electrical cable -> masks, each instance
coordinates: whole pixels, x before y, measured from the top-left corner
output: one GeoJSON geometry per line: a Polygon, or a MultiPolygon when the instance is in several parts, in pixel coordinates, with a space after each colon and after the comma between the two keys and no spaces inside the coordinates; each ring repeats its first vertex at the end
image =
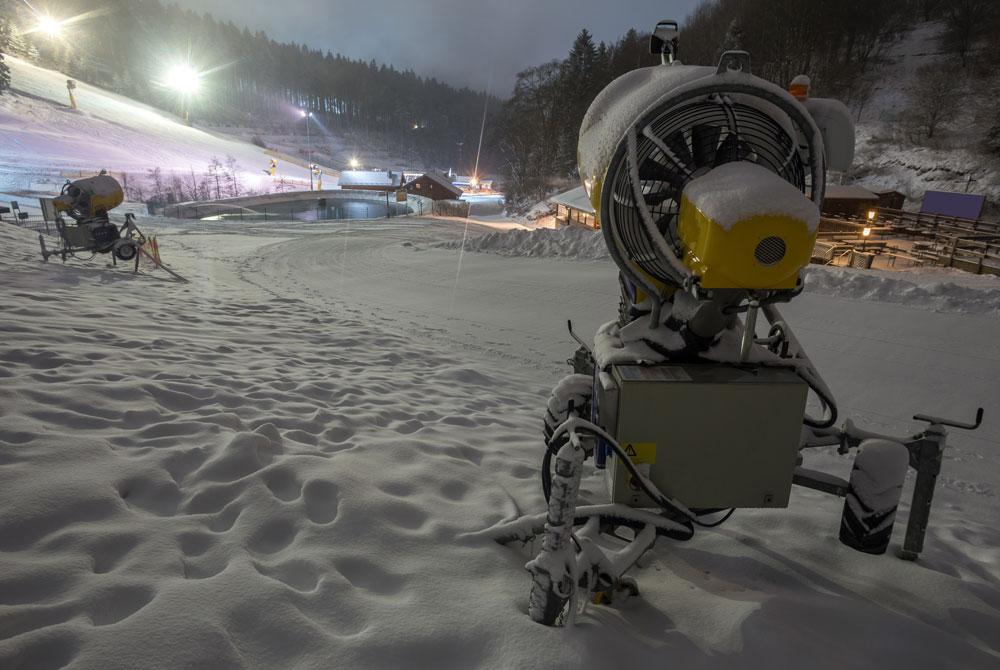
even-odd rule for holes
{"type": "MultiPolygon", "coordinates": [[[[735,511],[732,507],[722,518],[714,522],[707,523],[700,520],[699,515],[683,510],[664,497],[657,491],[649,487],[634,465],[618,444],[612,440],[607,440],[609,445],[616,453],[635,482],[651,500],[655,503],[665,512],[674,516],[683,518],[695,525],[706,528],[713,528],[721,525],[730,518],[735,511]]],[[[546,503],[548,503],[551,493],[551,458],[559,450],[547,439],[545,452],[542,465],[542,485],[546,503]]],[[[579,426],[574,429],[590,433],[598,437],[603,437],[596,431],[586,426],[579,426]]],[[[557,446],[561,448],[566,442],[562,442],[557,446]]],[[[713,510],[708,514],[713,514],[720,510],[713,510]]]]}

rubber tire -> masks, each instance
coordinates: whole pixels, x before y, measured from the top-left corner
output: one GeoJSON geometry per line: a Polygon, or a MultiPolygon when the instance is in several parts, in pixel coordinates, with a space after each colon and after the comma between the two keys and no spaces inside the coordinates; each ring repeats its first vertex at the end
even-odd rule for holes
{"type": "Polygon", "coordinates": [[[553,627],[561,625],[568,602],[567,598],[560,597],[551,586],[544,588],[533,581],[529,595],[529,612],[535,611],[541,615],[531,617],[534,621],[546,626],[553,627]]]}
{"type": "Polygon", "coordinates": [[[120,261],[127,262],[133,260],[138,253],[138,246],[131,242],[126,242],[115,246],[114,254],[120,261]]]}
{"type": "Polygon", "coordinates": [[[908,464],[909,452],[903,444],[883,440],[870,440],[863,444],[855,460],[843,509],[839,537],[842,543],[860,552],[875,555],[884,554],[889,545],[908,464]]]}

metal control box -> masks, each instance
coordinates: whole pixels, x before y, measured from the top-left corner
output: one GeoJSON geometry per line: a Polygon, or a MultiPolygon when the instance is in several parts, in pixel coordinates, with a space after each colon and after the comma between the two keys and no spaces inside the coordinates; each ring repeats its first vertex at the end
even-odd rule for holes
{"type": "MultiPolygon", "coordinates": [[[[646,366],[632,365],[613,366],[609,373],[599,376],[597,395],[599,419],[639,468],[664,494],[694,508],[785,507],[788,503],[799,445],[808,386],[793,370],[770,367],[749,368],[712,364],[646,366]]],[[[638,488],[618,458],[610,458],[606,472],[612,501],[636,507],[655,507],[654,503],[638,488]]]]}

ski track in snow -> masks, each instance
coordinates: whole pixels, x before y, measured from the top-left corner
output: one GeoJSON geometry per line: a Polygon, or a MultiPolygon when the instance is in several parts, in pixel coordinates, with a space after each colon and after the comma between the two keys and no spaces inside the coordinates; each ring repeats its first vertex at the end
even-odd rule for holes
{"type": "MultiPolygon", "coordinates": [[[[537,478],[543,400],[575,347],[564,332],[568,316],[586,338],[615,312],[617,287],[613,264],[467,254],[456,286],[457,250],[434,246],[462,236],[459,225],[413,220],[302,225],[139,224],[159,234],[164,259],[192,282],[178,285],[156,271],[135,276],[103,267],[103,260],[39,263],[34,235],[2,224],[0,230],[0,668],[206,667],[524,668],[676,667],[996,667],[1000,659],[1000,537],[997,529],[999,320],[985,316],[962,318],[846,295],[806,294],[786,308],[787,316],[850,413],[875,430],[910,431],[909,413],[929,410],[965,419],[975,402],[994,404],[980,434],[954,433],[922,561],[914,565],[894,558],[908,509],[904,502],[890,554],[874,557],[855,553],[837,542],[840,500],[796,489],[790,510],[742,510],[726,525],[683,544],[662,540],[636,573],[643,596],[611,607],[591,607],[575,630],[545,629],[526,618],[528,549],[462,540],[460,535],[543,507],[537,478]]],[[[809,458],[843,472],[851,464],[825,451],[809,458]]],[[[583,500],[602,500],[600,478],[585,479],[583,500]]]]}

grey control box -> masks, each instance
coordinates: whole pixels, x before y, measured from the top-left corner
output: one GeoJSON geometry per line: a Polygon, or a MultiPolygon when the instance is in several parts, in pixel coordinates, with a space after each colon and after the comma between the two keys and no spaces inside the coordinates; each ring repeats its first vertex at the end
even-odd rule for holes
{"type": "MultiPolygon", "coordinates": [[[[666,495],[694,508],[785,507],[788,503],[800,440],[808,386],[792,369],[771,367],[741,367],[717,364],[637,366],[633,365],[614,366],[599,377],[597,400],[600,422],[617,440],[640,470],[666,495]]],[[[640,490],[618,458],[610,458],[606,473],[612,501],[636,507],[654,507],[652,501],[640,490]]]]}

